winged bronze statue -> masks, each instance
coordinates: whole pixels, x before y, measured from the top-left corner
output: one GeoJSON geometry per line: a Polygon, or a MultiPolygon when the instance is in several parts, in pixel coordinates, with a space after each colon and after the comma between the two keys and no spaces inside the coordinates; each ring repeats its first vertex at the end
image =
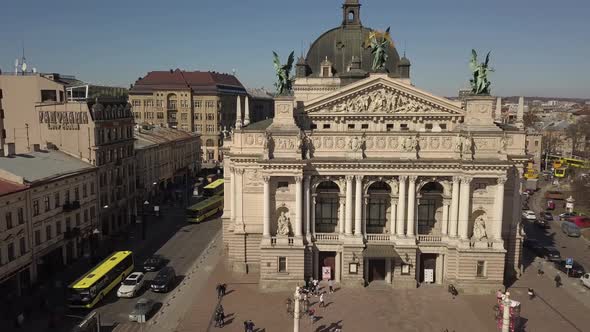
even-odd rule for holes
{"type": "Polygon", "coordinates": [[[288,95],[292,93],[292,88],[293,78],[290,77],[290,73],[293,65],[294,59],[294,52],[291,52],[289,56],[286,64],[282,65],[280,61],[279,57],[277,53],[273,51],[273,61],[276,73],[277,78],[277,82],[275,84],[277,95],[288,95]]]}
{"type": "Polygon", "coordinates": [[[486,56],[485,62],[477,64],[477,52],[472,48],[472,56],[470,62],[470,68],[472,72],[473,77],[470,81],[473,94],[480,95],[486,95],[490,94],[491,89],[490,88],[491,83],[488,79],[488,73],[495,71],[489,67],[490,53],[492,52],[488,52],[486,56]]]}
{"type": "Polygon", "coordinates": [[[392,40],[390,36],[390,28],[389,26],[385,32],[377,31],[371,31],[365,43],[370,48],[373,55],[373,59],[372,70],[376,72],[384,70],[388,57],[387,50],[390,45],[393,46],[392,40]]]}

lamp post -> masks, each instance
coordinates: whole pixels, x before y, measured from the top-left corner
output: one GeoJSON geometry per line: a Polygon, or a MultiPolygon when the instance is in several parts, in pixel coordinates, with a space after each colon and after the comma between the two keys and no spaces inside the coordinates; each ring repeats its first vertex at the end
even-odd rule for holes
{"type": "Polygon", "coordinates": [[[301,287],[297,286],[294,294],[293,299],[289,298],[287,300],[287,312],[293,315],[294,320],[293,323],[293,332],[299,332],[301,315],[303,312],[301,304],[302,299],[300,292],[300,288],[301,287]]]}
{"type": "Polygon", "coordinates": [[[506,292],[503,300],[503,309],[502,328],[502,332],[509,332],[510,326],[510,308],[511,302],[509,298],[510,293],[506,292]]]}
{"type": "Polygon", "coordinates": [[[146,234],[146,228],[148,213],[147,213],[149,205],[149,201],[147,200],[146,199],[143,203],[142,214],[142,240],[145,240],[146,234]]]}

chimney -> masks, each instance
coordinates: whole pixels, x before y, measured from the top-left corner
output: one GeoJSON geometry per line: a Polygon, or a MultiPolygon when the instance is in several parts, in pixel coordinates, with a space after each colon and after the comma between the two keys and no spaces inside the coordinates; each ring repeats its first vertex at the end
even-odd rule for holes
{"type": "Polygon", "coordinates": [[[236,117],[235,128],[237,129],[241,129],[242,125],[241,105],[241,99],[239,95],[237,96],[236,111],[236,117]]]}
{"type": "Polygon", "coordinates": [[[524,128],[524,124],[523,120],[524,114],[524,98],[522,95],[520,98],[519,96],[519,101],[518,106],[516,123],[516,127],[521,129],[524,128]]]}
{"type": "Polygon", "coordinates": [[[13,157],[15,154],[15,143],[6,143],[5,152],[7,157],[13,157]]]}
{"type": "Polygon", "coordinates": [[[245,111],[243,125],[246,126],[250,124],[249,104],[249,99],[247,95],[245,98],[245,111]]]}

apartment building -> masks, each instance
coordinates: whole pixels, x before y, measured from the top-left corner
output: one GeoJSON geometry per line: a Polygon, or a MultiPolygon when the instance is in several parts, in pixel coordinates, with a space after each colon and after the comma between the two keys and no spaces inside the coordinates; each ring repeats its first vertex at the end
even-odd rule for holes
{"type": "Polygon", "coordinates": [[[238,96],[242,97],[240,102],[242,107],[246,108],[246,90],[235,76],[216,72],[184,71],[178,69],[167,71],[152,71],[136,81],[129,91],[129,99],[133,109],[133,114],[137,123],[148,124],[199,133],[204,144],[202,160],[206,163],[214,164],[222,159],[219,151],[222,144],[221,132],[225,127],[228,131],[235,123],[235,110],[238,96]]]}

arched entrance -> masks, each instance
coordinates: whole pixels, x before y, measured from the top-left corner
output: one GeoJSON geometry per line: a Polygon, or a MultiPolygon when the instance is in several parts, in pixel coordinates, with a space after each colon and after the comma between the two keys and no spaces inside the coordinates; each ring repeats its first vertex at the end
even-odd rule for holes
{"type": "Polygon", "coordinates": [[[337,184],[332,181],[323,181],[316,187],[315,194],[315,221],[314,219],[315,232],[322,233],[334,233],[338,231],[339,221],[339,196],[340,190],[337,184]]]}
{"type": "Polygon", "coordinates": [[[367,191],[366,222],[366,234],[382,234],[387,233],[390,228],[391,190],[390,186],[386,183],[382,181],[377,181],[370,185],[367,191]]]}
{"type": "Polygon", "coordinates": [[[422,186],[419,192],[418,209],[418,221],[417,225],[418,229],[418,234],[423,235],[441,235],[442,217],[443,196],[444,188],[439,182],[428,182],[422,186]]]}

